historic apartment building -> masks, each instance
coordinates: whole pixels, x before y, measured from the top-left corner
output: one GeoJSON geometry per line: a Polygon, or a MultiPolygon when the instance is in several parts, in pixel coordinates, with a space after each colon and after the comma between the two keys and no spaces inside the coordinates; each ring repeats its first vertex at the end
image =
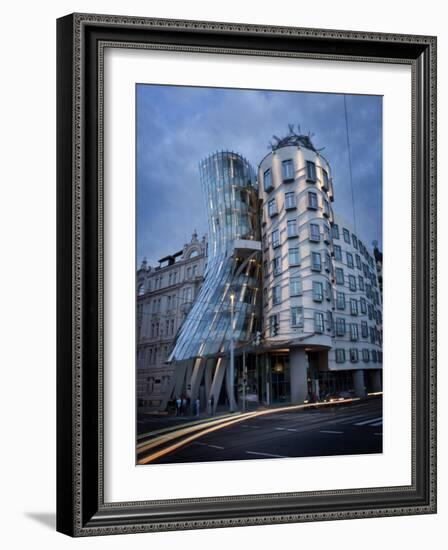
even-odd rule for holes
{"type": "MultiPolygon", "coordinates": [[[[257,177],[248,162],[239,153],[218,152],[200,163],[200,175],[208,216],[208,264],[204,271],[193,293],[196,299],[187,315],[182,311],[176,314],[173,331],[165,316],[161,321],[157,303],[164,295],[166,302],[172,290],[142,287],[139,303],[139,324],[143,338],[139,338],[139,396],[150,395],[163,406],[169,398],[180,396],[201,400],[203,409],[212,403],[235,410],[247,399],[252,404],[299,403],[331,393],[345,391],[360,396],[382,389],[382,295],[380,285],[382,255],[376,246],[373,254],[353,227],[333,212],[337,201],[329,162],[314,147],[308,135],[296,134],[291,126],[288,135],[278,140],[259,164],[257,177]],[[144,303],[148,312],[146,321],[140,306],[144,303]],[[157,368],[149,369],[151,359],[157,368]]],[[[155,282],[158,274],[167,272],[192,259],[184,252],[179,263],[172,257],[165,258],[149,277],[155,282]]],[[[139,274],[149,272],[146,266],[139,274]]]]}
{"type": "Polygon", "coordinates": [[[149,266],[145,259],[137,273],[137,399],[139,406],[164,408],[168,393],[171,387],[174,365],[166,362],[172,350],[177,332],[185,319],[195,300],[203,280],[207,252],[206,237],[199,240],[195,230],[190,242],[184,245],[183,249],[160,259],[158,267],[149,266]]]}

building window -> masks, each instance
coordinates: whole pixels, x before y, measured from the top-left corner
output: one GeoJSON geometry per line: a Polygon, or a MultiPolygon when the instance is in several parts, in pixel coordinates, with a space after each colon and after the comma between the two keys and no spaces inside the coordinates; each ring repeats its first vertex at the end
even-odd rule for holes
{"type": "Polygon", "coordinates": [[[355,258],[356,262],[356,266],[360,271],[362,268],[361,263],[361,259],[358,253],[357,255],[356,253],[355,258]]]}
{"type": "Polygon", "coordinates": [[[356,291],[356,280],[355,276],[351,275],[349,275],[349,289],[352,291],[356,291]]]}
{"type": "Polygon", "coordinates": [[[361,275],[359,276],[358,277],[359,288],[361,291],[365,291],[364,279],[361,275]]]}
{"type": "Polygon", "coordinates": [[[352,239],[353,247],[356,249],[358,249],[358,241],[357,237],[353,234],[352,235],[352,239]]]}
{"type": "Polygon", "coordinates": [[[352,348],[351,350],[350,348],[350,361],[353,362],[358,362],[358,351],[356,348],[352,348]]]}
{"type": "Polygon", "coordinates": [[[336,349],[335,352],[336,358],[336,362],[339,363],[344,363],[345,361],[345,350],[343,349],[336,349]]]}
{"type": "Polygon", "coordinates": [[[350,299],[350,309],[351,315],[358,315],[358,303],[356,299],[350,299]]]}
{"type": "Polygon", "coordinates": [[[280,285],[277,285],[272,288],[272,297],[273,305],[276,305],[280,303],[281,301],[281,289],[280,285]]]}
{"type": "Polygon", "coordinates": [[[342,292],[337,291],[336,296],[336,306],[338,310],[345,310],[345,294],[342,292]]]}
{"type": "Polygon", "coordinates": [[[144,284],[140,284],[142,285],[139,285],[138,290],[138,295],[141,296],[145,294],[145,289],[144,284]]]}
{"type": "Polygon", "coordinates": [[[345,318],[337,318],[336,321],[336,335],[340,337],[345,336],[346,330],[345,318]]]}
{"type": "Polygon", "coordinates": [[[286,181],[294,179],[294,169],[293,162],[292,158],[287,160],[282,161],[282,175],[283,181],[286,181]]]}
{"type": "Polygon", "coordinates": [[[374,327],[370,327],[369,329],[370,337],[370,342],[373,344],[375,344],[375,331],[374,327]]]}
{"type": "Polygon", "coordinates": [[[301,278],[300,276],[296,276],[294,277],[290,277],[290,295],[291,297],[295,296],[299,296],[302,295],[302,283],[301,278]]]}
{"type": "Polygon", "coordinates": [[[336,283],[339,284],[343,285],[344,283],[344,272],[342,268],[336,268],[335,271],[336,279],[336,283]]]}
{"type": "Polygon", "coordinates": [[[323,202],[323,215],[328,218],[330,217],[330,208],[328,200],[324,199],[323,202]]]}
{"type": "Polygon", "coordinates": [[[309,237],[310,241],[315,242],[319,242],[320,240],[320,231],[319,226],[320,225],[311,223],[309,227],[310,229],[310,233],[309,237]]]}
{"type": "Polygon", "coordinates": [[[350,244],[350,233],[347,228],[343,228],[343,235],[344,241],[348,244],[350,244]]]}
{"type": "Polygon", "coordinates": [[[350,339],[353,341],[357,341],[358,339],[358,325],[355,323],[351,323],[350,326],[350,339]]]}
{"type": "Polygon", "coordinates": [[[273,275],[276,276],[280,274],[281,274],[281,257],[274,257],[274,259],[272,261],[272,265],[273,275]]]}
{"type": "Polygon", "coordinates": [[[296,200],[294,192],[287,192],[289,193],[285,193],[285,197],[284,204],[285,209],[291,209],[296,208],[296,200]]]}
{"type": "Polygon", "coordinates": [[[368,325],[366,321],[361,321],[361,334],[363,338],[368,338],[369,333],[368,330],[368,325]]]}
{"type": "Polygon", "coordinates": [[[327,225],[324,225],[324,239],[325,243],[329,244],[331,241],[330,234],[330,230],[327,225]]]}
{"type": "Polygon", "coordinates": [[[264,190],[265,192],[269,192],[273,189],[272,180],[272,176],[271,171],[272,170],[268,169],[264,172],[264,178],[263,176],[264,184],[264,190]]]}
{"type": "Polygon", "coordinates": [[[323,333],[324,331],[324,314],[320,312],[315,312],[314,315],[314,331],[317,333],[323,333]]]}
{"type": "Polygon", "coordinates": [[[319,252],[312,252],[311,258],[312,262],[311,265],[311,269],[314,271],[321,271],[321,256],[319,252]]]}
{"type": "Polygon", "coordinates": [[[367,312],[367,303],[365,298],[360,298],[359,301],[359,303],[361,307],[361,313],[363,313],[365,315],[367,312]]]}
{"type": "Polygon", "coordinates": [[[377,354],[377,358],[379,363],[382,363],[383,355],[382,351],[378,351],[377,354]]]}
{"type": "Polygon", "coordinates": [[[354,266],[353,255],[351,253],[347,252],[346,254],[347,258],[347,265],[349,268],[353,268],[354,266]]]}
{"type": "Polygon", "coordinates": [[[333,332],[333,317],[332,312],[328,310],[326,314],[327,318],[327,331],[333,332]]]}
{"type": "Polygon", "coordinates": [[[315,183],[316,181],[316,167],[314,162],[310,161],[306,161],[306,181],[315,183]]]}
{"type": "Polygon", "coordinates": [[[318,201],[316,192],[312,191],[309,191],[308,194],[308,208],[310,209],[317,210],[318,206],[318,201]]]}
{"type": "Polygon", "coordinates": [[[287,220],[287,234],[288,238],[295,237],[297,237],[298,233],[297,232],[297,219],[287,220]]]}
{"type": "Polygon", "coordinates": [[[338,245],[334,245],[334,252],[335,260],[337,261],[341,261],[342,263],[342,254],[341,247],[338,245]]]}
{"type": "Polygon", "coordinates": [[[363,349],[362,352],[362,357],[364,362],[368,363],[370,359],[369,349],[363,349]]]}
{"type": "Polygon", "coordinates": [[[303,327],[303,307],[293,306],[295,307],[291,307],[291,326],[294,327],[303,327]]]}
{"type": "Polygon", "coordinates": [[[339,226],[336,224],[334,224],[332,228],[333,238],[334,239],[339,239],[340,237],[339,230],[339,226]]]}
{"type": "Polygon", "coordinates": [[[292,266],[296,266],[300,265],[300,255],[298,246],[293,248],[289,248],[288,253],[288,262],[290,267],[292,266]]]}
{"type": "Polygon", "coordinates": [[[275,198],[273,199],[271,199],[268,203],[268,214],[271,218],[272,217],[278,214],[276,202],[275,198]]]}
{"type": "Polygon", "coordinates": [[[376,350],[372,350],[371,352],[372,356],[372,360],[375,364],[377,361],[377,352],[376,350]]]}
{"type": "Polygon", "coordinates": [[[279,325],[278,319],[279,319],[278,315],[274,314],[276,315],[271,315],[269,318],[269,332],[271,337],[277,336],[279,327],[278,325],[279,325]]]}
{"type": "Polygon", "coordinates": [[[322,178],[323,178],[322,182],[322,186],[324,190],[328,190],[329,188],[329,181],[328,174],[326,170],[322,168],[322,178]]]}
{"type": "Polygon", "coordinates": [[[326,281],[326,299],[331,302],[332,298],[332,287],[330,282],[328,281],[326,281]]]}
{"type": "Polygon", "coordinates": [[[321,282],[317,281],[313,281],[313,300],[316,302],[322,302],[323,300],[323,286],[321,282]]]}
{"type": "Polygon", "coordinates": [[[275,248],[279,246],[280,245],[279,230],[277,229],[273,231],[272,230],[271,238],[272,246],[275,248]]]}
{"type": "Polygon", "coordinates": [[[332,267],[331,258],[329,253],[327,251],[325,254],[325,270],[328,272],[330,272],[332,267]]]}

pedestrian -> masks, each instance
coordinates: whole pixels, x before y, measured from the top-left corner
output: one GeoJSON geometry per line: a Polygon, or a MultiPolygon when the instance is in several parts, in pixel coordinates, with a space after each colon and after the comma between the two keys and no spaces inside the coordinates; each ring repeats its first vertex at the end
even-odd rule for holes
{"type": "Polygon", "coordinates": [[[214,415],[214,395],[212,394],[211,393],[210,402],[211,415],[214,415]]]}
{"type": "Polygon", "coordinates": [[[198,416],[199,416],[200,412],[200,402],[199,398],[196,398],[195,403],[195,415],[198,416]]]}
{"type": "Polygon", "coordinates": [[[176,399],[176,416],[179,416],[181,413],[181,409],[182,401],[180,397],[178,396],[176,399]]]}
{"type": "Polygon", "coordinates": [[[183,398],[182,396],[181,407],[182,415],[184,415],[187,411],[187,400],[185,396],[183,398]]]}

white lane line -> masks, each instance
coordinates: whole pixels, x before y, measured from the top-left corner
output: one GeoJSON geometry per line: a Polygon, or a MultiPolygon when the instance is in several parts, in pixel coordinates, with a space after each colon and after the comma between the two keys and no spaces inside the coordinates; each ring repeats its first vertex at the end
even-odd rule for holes
{"type": "Polygon", "coordinates": [[[194,441],[193,444],[195,445],[211,447],[216,449],[223,450],[224,448],[224,447],[216,445],[204,443],[205,442],[194,441]]]}
{"type": "Polygon", "coordinates": [[[288,428],[288,429],[285,430],[287,431],[292,432],[296,432],[299,430],[295,429],[288,428]]]}
{"type": "Polygon", "coordinates": [[[382,424],[382,420],[379,422],[377,422],[370,425],[370,426],[374,427],[381,426],[382,424]]]}
{"type": "Polygon", "coordinates": [[[250,451],[246,451],[246,454],[269,457],[278,458],[290,458],[287,456],[274,454],[268,453],[258,452],[250,451]]]}
{"type": "Polygon", "coordinates": [[[320,430],[320,433],[335,434],[341,434],[345,433],[343,431],[327,430],[320,430]]]}
{"type": "Polygon", "coordinates": [[[275,430],[282,431],[286,431],[286,428],[280,427],[276,427],[275,430]]]}
{"type": "Polygon", "coordinates": [[[382,421],[382,417],[377,417],[379,418],[369,419],[362,422],[355,423],[354,425],[359,426],[365,425],[368,424],[379,421],[382,421]]]}

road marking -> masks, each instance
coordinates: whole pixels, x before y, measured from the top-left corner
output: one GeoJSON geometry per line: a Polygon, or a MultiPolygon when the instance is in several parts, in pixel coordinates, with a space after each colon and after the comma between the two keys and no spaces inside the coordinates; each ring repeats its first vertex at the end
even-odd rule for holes
{"type": "Polygon", "coordinates": [[[213,448],[220,450],[222,450],[225,448],[223,447],[218,445],[203,443],[205,442],[201,442],[195,441],[197,442],[193,442],[193,444],[197,445],[210,447],[213,448]]]}
{"type": "Polygon", "coordinates": [[[286,430],[286,431],[295,432],[299,431],[297,429],[293,429],[289,428],[287,429],[286,430]]]}
{"type": "Polygon", "coordinates": [[[281,427],[277,427],[274,429],[281,431],[286,431],[286,428],[281,427]]]}
{"type": "Polygon", "coordinates": [[[368,424],[379,421],[382,421],[382,417],[377,417],[379,418],[369,419],[362,422],[355,423],[356,426],[360,426],[368,424]]]}
{"type": "Polygon", "coordinates": [[[343,431],[327,430],[320,430],[320,433],[335,434],[341,434],[345,433],[343,431]]]}
{"type": "Polygon", "coordinates": [[[268,453],[258,452],[250,451],[246,451],[246,454],[256,455],[261,456],[277,458],[290,458],[287,456],[274,454],[268,453]]]}
{"type": "Polygon", "coordinates": [[[373,427],[381,426],[382,424],[382,420],[379,422],[377,422],[370,425],[373,427]]]}

